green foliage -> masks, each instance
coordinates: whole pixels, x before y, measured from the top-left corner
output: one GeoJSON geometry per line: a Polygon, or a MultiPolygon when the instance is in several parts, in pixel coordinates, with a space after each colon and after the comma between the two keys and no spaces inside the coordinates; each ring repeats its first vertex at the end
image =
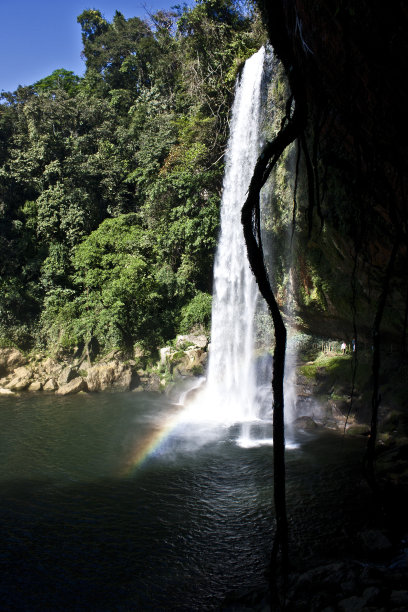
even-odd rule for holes
{"type": "Polygon", "coordinates": [[[37,232],[40,238],[44,238],[49,243],[64,243],[71,247],[76,244],[91,230],[93,214],[92,202],[88,194],[84,189],[67,187],[62,182],[58,182],[42,192],[36,202],[37,208],[37,232]]]}
{"type": "Polygon", "coordinates": [[[100,72],[111,89],[127,88],[136,92],[141,86],[150,84],[149,63],[157,50],[154,36],[147,24],[137,17],[126,20],[120,12],[116,11],[112,23],[108,23],[102,16],[100,12],[95,10],[86,10],[77,18],[82,28],[82,35],[87,68],[100,72]]]}
{"type": "Polygon", "coordinates": [[[314,378],[323,370],[334,377],[340,372],[342,378],[347,378],[346,374],[348,374],[351,370],[351,355],[344,355],[340,354],[340,348],[338,353],[331,353],[327,354],[322,352],[318,354],[318,355],[314,361],[301,366],[300,371],[303,375],[309,378],[314,378]]]}
{"type": "Polygon", "coordinates": [[[6,341],[26,346],[38,343],[53,349],[72,350],[78,343],[96,337],[102,348],[131,348],[137,343],[150,353],[182,329],[209,325],[211,303],[212,259],[217,235],[224,154],[235,77],[241,64],[264,40],[258,16],[249,8],[231,0],[200,0],[193,8],[183,7],[174,12],[158,11],[149,24],[136,17],[127,19],[117,11],[110,23],[98,9],[86,9],[79,16],[87,74],[81,79],[63,67],[28,87],[2,95],[4,103],[0,105],[0,336],[6,341]]]}
{"type": "Polygon", "coordinates": [[[71,71],[62,68],[56,70],[50,75],[38,81],[34,85],[35,92],[46,94],[51,94],[60,89],[64,90],[68,95],[73,96],[77,93],[79,88],[80,78],[71,71]]]}
{"type": "Polygon", "coordinates": [[[210,327],[211,319],[212,297],[210,294],[202,292],[198,292],[188,304],[181,309],[181,319],[179,328],[181,333],[187,333],[195,329],[203,328],[208,331],[210,327]]]}
{"type": "Polygon", "coordinates": [[[93,9],[91,10],[86,10],[77,17],[77,22],[81,25],[82,33],[82,39],[85,49],[87,44],[94,42],[97,37],[102,35],[108,30],[109,24],[102,16],[101,11],[93,9]]]}
{"type": "Polygon", "coordinates": [[[94,335],[102,346],[131,346],[135,337],[146,341],[160,335],[154,327],[159,317],[160,296],[158,283],[151,265],[152,249],[139,225],[136,214],[129,214],[113,219],[107,219],[76,248],[73,259],[75,284],[81,288],[82,294],[79,299],[85,305],[86,315],[80,317],[79,323],[88,336],[94,335]]]}

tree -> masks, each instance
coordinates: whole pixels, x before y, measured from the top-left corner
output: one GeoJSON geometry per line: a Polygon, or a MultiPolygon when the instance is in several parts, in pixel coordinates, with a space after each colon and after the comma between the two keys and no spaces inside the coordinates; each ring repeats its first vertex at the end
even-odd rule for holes
{"type": "Polygon", "coordinates": [[[87,56],[88,45],[94,42],[96,38],[108,30],[109,24],[102,16],[101,12],[98,10],[90,9],[84,11],[77,18],[77,22],[81,25],[82,33],[82,40],[84,47],[84,55],[87,56]]]}
{"type": "Polygon", "coordinates": [[[155,50],[155,43],[153,35],[147,24],[137,17],[126,20],[120,12],[116,11],[112,24],[103,19],[99,11],[87,10],[78,17],[78,21],[81,25],[84,48],[83,54],[86,59],[87,70],[94,70],[102,74],[110,89],[128,88],[136,92],[144,85],[149,84],[149,64],[151,57],[155,50]]]}
{"type": "Polygon", "coordinates": [[[69,71],[63,68],[61,68],[54,71],[48,76],[34,83],[33,87],[36,92],[41,93],[51,94],[57,90],[62,89],[70,96],[74,96],[78,92],[79,84],[81,79],[71,71],[69,71]]]}
{"type": "Polygon", "coordinates": [[[133,213],[113,219],[107,219],[76,248],[73,259],[75,284],[82,289],[82,295],[78,299],[83,307],[78,325],[89,334],[96,336],[101,346],[125,346],[129,348],[136,339],[146,343],[153,338],[157,340],[160,334],[159,315],[159,308],[161,300],[159,287],[152,264],[154,260],[154,248],[148,241],[145,233],[140,226],[137,215],[133,213]]]}

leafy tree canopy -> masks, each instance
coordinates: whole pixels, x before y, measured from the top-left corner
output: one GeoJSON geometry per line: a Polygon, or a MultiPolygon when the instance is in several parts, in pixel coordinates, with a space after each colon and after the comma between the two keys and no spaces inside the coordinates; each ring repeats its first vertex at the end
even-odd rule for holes
{"type": "Polygon", "coordinates": [[[209,326],[212,261],[217,233],[224,154],[228,132],[228,120],[236,74],[245,59],[263,43],[263,29],[251,6],[228,0],[199,0],[194,7],[156,12],[148,22],[135,17],[127,19],[117,11],[110,23],[97,8],[85,10],[78,18],[82,33],[86,72],[82,79],[62,67],[32,85],[4,95],[0,109],[0,342],[11,342],[25,347],[40,344],[49,349],[71,350],[77,343],[96,335],[102,348],[121,347],[129,350],[136,341],[153,349],[179,332],[198,325],[209,326]]]}
{"type": "Polygon", "coordinates": [[[56,70],[50,75],[34,83],[34,90],[39,93],[48,93],[62,89],[71,96],[78,92],[78,87],[81,79],[71,71],[61,68],[56,70]]]}

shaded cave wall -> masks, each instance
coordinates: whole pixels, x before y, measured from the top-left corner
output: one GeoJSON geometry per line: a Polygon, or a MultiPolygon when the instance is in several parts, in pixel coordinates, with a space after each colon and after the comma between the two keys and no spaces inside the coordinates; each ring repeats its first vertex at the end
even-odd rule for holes
{"type": "MultiPolygon", "coordinates": [[[[397,243],[396,253],[382,325],[383,332],[392,342],[407,344],[405,335],[408,269],[407,252],[407,145],[405,131],[408,91],[405,75],[405,66],[408,55],[408,9],[402,2],[390,3],[386,6],[366,1],[357,3],[328,0],[323,3],[310,0],[258,0],[276,54],[282,62],[296,104],[305,110],[304,145],[300,155],[297,197],[297,238],[294,257],[296,276],[297,315],[301,326],[316,335],[351,339],[356,324],[359,337],[369,342],[372,328],[393,247],[397,243]]],[[[296,144],[285,162],[293,168],[296,144]]]]}

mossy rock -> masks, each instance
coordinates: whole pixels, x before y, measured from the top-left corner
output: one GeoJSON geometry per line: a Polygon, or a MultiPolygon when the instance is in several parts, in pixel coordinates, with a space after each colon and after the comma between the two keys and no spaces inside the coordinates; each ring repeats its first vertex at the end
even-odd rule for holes
{"type": "Polygon", "coordinates": [[[354,424],[349,426],[346,430],[346,434],[352,436],[368,436],[370,432],[370,429],[368,425],[364,424],[354,424]]]}
{"type": "Polygon", "coordinates": [[[299,416],[293,423],[293,425],[298,428],[307,431],[312,431],[318,428],[318,425],[311,416],[299,416]]]}

